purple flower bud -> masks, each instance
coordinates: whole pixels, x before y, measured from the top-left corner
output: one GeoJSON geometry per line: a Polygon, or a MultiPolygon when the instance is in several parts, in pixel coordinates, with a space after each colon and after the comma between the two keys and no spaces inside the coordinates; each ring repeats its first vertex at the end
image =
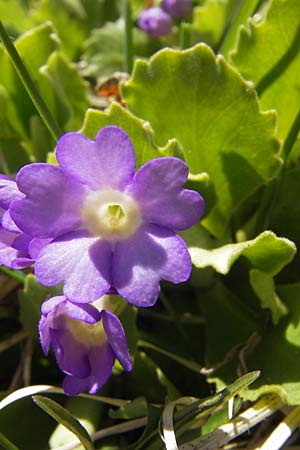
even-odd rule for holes
{"type": "Polygon", "coordinates": [[[70,303],[63,295],[48,299],[42,306],[42,316],[39,326],[40,339],[43,350],[46,356],[52,344],[54,350],[57,363],[60,368],[66,375],[62,385],[67,395],[76,395],[86,390],[92,394],[96,393],[106,382],[111,375],[115,360],[119,360],[125,371],[130,371],[132,367],[132,361],[127,347],[125,334],[121,323],[115,314],[101,307],[106,306],[104,298],[97,301],[95,305],[70,303]]]}
{"type": "Polygon", "coordinates": [[[148,34],[153,37],[161,37],[170,34],[172,27],[172,20],[169,14],[162,9],[158,7],[152,7],[142,11],[138,19],[138,24],[141,29],[148,34]]]}
{"type": "Polygon", "coordinates": [[[177,18],[183,18],[189,14],[192,8],[192,0],[164,0],[162,5],[163,7],[168,13],[177,18]]]}

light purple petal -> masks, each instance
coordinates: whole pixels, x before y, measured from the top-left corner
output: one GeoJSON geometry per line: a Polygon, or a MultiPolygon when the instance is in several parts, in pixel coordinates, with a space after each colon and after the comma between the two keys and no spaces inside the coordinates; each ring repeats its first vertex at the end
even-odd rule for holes
{"type": "Polygon", "coordinates": [[[145,225],[130,239],[118,242],[116,246],[113,258],[113,284],[121,296],[123,296],[128,302],[140,307],[148,307],[153,305],[156,301],[160,292],[160,288],[159,284],[161,280],[167,280],[176,283],[182,282],[187,280],[190,274],[191,268],[191,262],[189,254],[185,244],[181,238],[171,231],[155,225],[145,225]]]}
{"type": "MultiPolygon", "coordinates": [[[[61,303],[65,301],[65,297],[61,295],[59,296],[55,296],[48,299],[43,302],[41,306],[41,311],[43,315],[47,315],[55,308],[61,303]]],[[[53,319],[55,319],[55,315],[54,313],[53,319]]]]}
{"type": "Polygon", "coordinates": [[[77,231],[65,235],[47,245],[41,252],[37,258],[35,265],[35,273],[39,281],[44,285],[51,286],[63,281],[65,282],[63,290],[66,297],[71,300],[78,303],[84,303],[93,301],[99,298],[108,291],[111,284],[111,247],[109,243],[93,237],[82,231],[77,231]]]}
{"type": "Polygon", "coordinates": [[[34,260],[27,257],[22,257],[18,256],[12,261],[11,266],[12,269],[21,270],[19,269],[24,269],[30,266],[34,263],[34,260]]]}
{"type": "Polygon", "coordinates": [[[199,220],[204,211],[204,200],[197,192],[181,188],[186,181],[188,173],[188,167],[182,160],[172,157],[165,157],[152,160],[148,162],[138,170],[134,177],[130,191],[133,196],[138,202],[140,206],[144,220],[150,222],[175,230],[182,230],[188,228],[199,220]]]}
{"type": "Polygon", "coordinates": [[[13,247],[13,244],[16,238],[16,234],[0,228],[0,264],[11,268],[22,268],[27,267],[32,264],[32,261],[26,258],[27,254],[25,252],[21,252],[13,247]],[[16,267],[15,260],[18,258],[24,258],[25,256],[26,261],[23,261],[22,265],[20,261],[20,267],[17,263],[17,267],[16,267]]]}
{"type": "Polygon", "coordinates": [[[10,212],[10,210],[6,210],[3,214],[2,219],[2,225],[6,230],[17,233],[20,233],[20,230],[12,219],[10,212]]]}
{"type": "Polygon", "coordinates": [[[56,153],[57,159],[65,172],[71,175],[84,184],[95,190],[105,187],[110,187],[122,190],[131,182],[133,176],[135,165],[135,156],[133,147],[129,137],[123,130],[115,126],[108,126],[101,129],[98,133],[94,141],[92,141],[79,133],[67,133],[58,140],[56,153]]]}
{"type": "Polygon", "coordinates": [[[126,371],[132,371],[132,361],[128,350],[125,333],[122,325],[120,321],[117,316],[106,310],[102,310],[101,315],[102,320],[104,329],[106,333],[109,343],[116,357],[120,362],[123,367],[126,371]]]}
{"type": "Polygon", "coordinates": [[[49,322],[48,322],[46,317],[42,316],[39,322],[39,333],[40,341],[44,354],[47,356],[48,353],[50,348],[51,342],[50,330],[49,326],[49,322]]]}
{"type": "Polygon", "coordinates": [[[18,189],[17,185],[15,181],[1,174],[0,179],[0,207],[6,209],[8,209],[11,202],[16,199],[24,197],[24,196],[18,189]]]}
{"type": "Polygon", "coordinates": [[[79,379],[75,377],[67,376],[63,382],[63,389],[67,395],[76,395],[86,390],[91,394],[95,394],[107,381],[111,375],[115,359],[110,345],[104,345],[101,347],[93,347],[90,352],[89,359],[91,367],[91,375],[84,379],[79,379]]]}
{"type": "Polygon", "coordinates": [[[51,242],[51,239],[46,239],[32,238],[28,246],[28,252],[30,257],[34,259],[36,259],[39,254],[44,247],[51,242]]]}
{"type": "Polygon", "coordinates": [[[55,330],[50,328],[51,341],[55,352],[57,363],[61,370],[66,374],[75,376],[80,378],[84,378],[90,375],[91,369],[88,357],[88,352],[85,345],[77,341],[70,332],[66,329],[55,330]]]}
{"type": "Polygon", "coordinates": [[[67,313],[70,318],[83,321],[90,324],[94,324],[100,320],[101,314],[99,310],[90,304],[77,304],[72,302],[66,301],[65,306],[66,313],[67,313]]]}
{"type": "Polygon", "coordinates": [[[61,168],[44,163],[36,163],[24,167],[20,170],[17,176],[17,182],[19,189],[28,196],[24,199],[12,201],[10,208],[12,218],[19,228],[26,233],[38,238],[53,238],[77,228],[80,223],[80,212],[84,194],[83,187],[64,174],[61,168]]]}

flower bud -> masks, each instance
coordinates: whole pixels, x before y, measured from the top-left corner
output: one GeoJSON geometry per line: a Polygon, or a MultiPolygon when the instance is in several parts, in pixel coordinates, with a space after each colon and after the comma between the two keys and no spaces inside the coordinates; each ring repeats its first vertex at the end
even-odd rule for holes
{"type": "Polygon", "coordinates": [[[162,9],[158,7],[152,7],[142,11],[138,19],[138,24],[141,29],[148,34],[153,37],[161,37],[170,34],[172,27],[172,20],[170,16],[167,12],[162,9]]]}
{"type": "Polygon", "coordinates": [[[167,12],[173,16],[177,18],[183,18],[189,14],[192,8],[192,0],[164,0],[162,6],[165,10],[167,12]]]}

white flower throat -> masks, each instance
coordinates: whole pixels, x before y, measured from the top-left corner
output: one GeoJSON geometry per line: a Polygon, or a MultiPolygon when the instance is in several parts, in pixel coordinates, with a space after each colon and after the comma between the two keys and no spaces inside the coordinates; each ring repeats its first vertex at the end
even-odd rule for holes
{"type": "Polygon", "coordinates": [[[137,203],[132,197],[125,193],[114,189],[106,189],[104,190],[90,192],[87,196],[84,203],[82,211],[82,219],[84,227],[95,235],[111,241],[125,239],[131,236],[138,229],[142,222],[140,209],[137,203]]]}

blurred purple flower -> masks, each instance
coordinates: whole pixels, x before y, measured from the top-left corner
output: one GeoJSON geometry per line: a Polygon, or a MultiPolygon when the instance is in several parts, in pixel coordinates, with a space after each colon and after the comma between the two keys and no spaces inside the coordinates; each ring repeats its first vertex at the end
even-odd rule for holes
{"type": "Polygon", "coordinates": [[[45,243],[50,241],[33,238],[21,232],[21,231],[14,222],[11,217],[9,209],[10,204],[14,200],[23,198],[25,196],[18,189],[15,181],[4,175],[0,175],[0,264],[15,269],[22,269],[32,265],[37,254],[45,243]]]}
{"type": "Polygon", "coordinates": [[[79,303],[92,302],[111,290],[116,291],[129,302],[137,306],[145,307],[153,305],[159,296],[161,279],[177,283],[186,281],[190,275],[191,265],[190,257],[184,241],[172,231],[186,229],[198,221],[204,210],[204,201],[196,191],[181,189],[188,176],[188,167],[182,160],[172,157],[163,157],[149,161],[134,174],[135,158],[133,146],[127,134],[120,127],[108,126],[99,131],[93,142],[79,133],[69,133],[61,137],[57,145],[57,160],[61,166],[54,166],[44,163],[31,164],[22,168],[17,175],[18,189],[26,196],[11,203],[10,212],[14,221],[23,232],[39,239],[54,240],[46,245],[36,257],[35,273],[40,283],[49,286],[64,282],[63,294],[70,300],[79,303]]]}
{"type": "Polygon", "coordinates": [[[167,12],[173,16],[177,18],[183,18],[187,16],[190,12],[192,8],[192,0],[163,0],[162,6],[165,10],[167,12]]]}
{"type": "Polygon", "coordinates": [[[157,7],[151,7],[143,10],[138,18],[138,24],[141,29],[148,34],[153,37],[162,37],[167,35],[171,33],[172,27],[172,20],[169,14],[161,8],[157,7]]]}
{"type": "MultiPolygon", "coordinates": [[[[76,395],[86,390],[91,394],[95,393],[106,383],[112,372],[115,360],[118,359],[125,371],[132,371],[132,363],[127,346],[124,330],[120,321],[113,313],[104,309],[100,310],[90,304],[77,304],[67,301],[64,296],[56,296],[43,303],[42,308],[42,316],[39,326],[40,341],[45,355],[47,355],[52,344],[58,366],[66,375],[63,382],[63,389],[67,395],[76,395]]],[[[101,300],[96,303],[101,305],[101,300]]]]}

